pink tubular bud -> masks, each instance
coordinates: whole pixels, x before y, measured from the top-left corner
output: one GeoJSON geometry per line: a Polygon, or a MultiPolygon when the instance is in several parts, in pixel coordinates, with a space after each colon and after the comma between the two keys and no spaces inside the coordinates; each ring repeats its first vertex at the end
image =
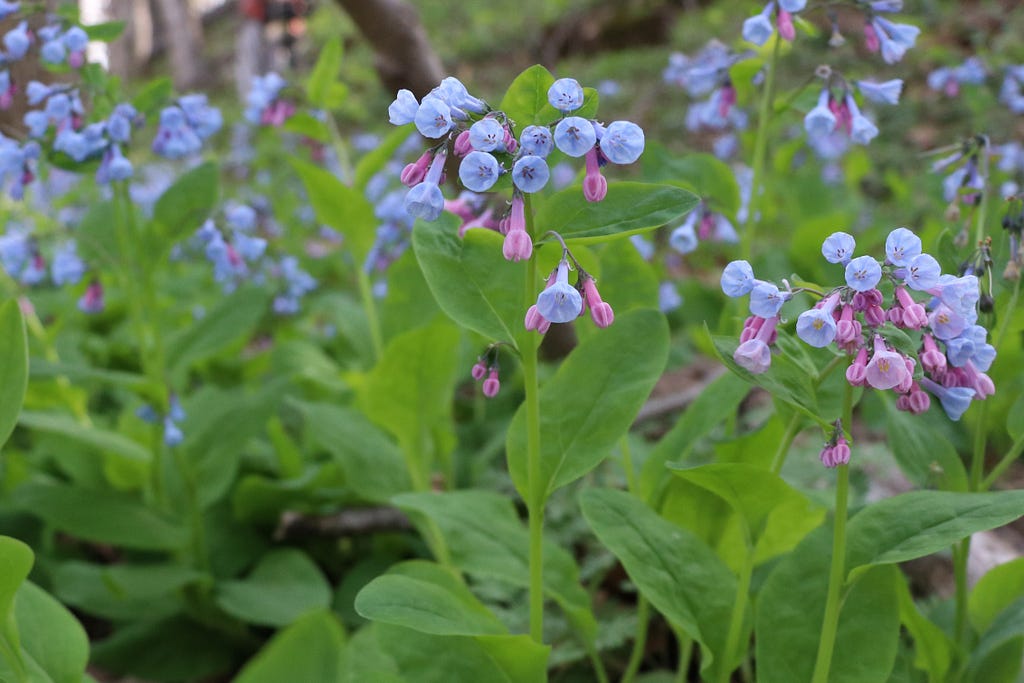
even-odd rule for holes
{"type": "Polygon", "coordinates": [[[510,230],[503,243],[502,251],[505,258],[510,261],[528,260],[532,254],[533,246],[532,240],[529,235],[525,230],[510,230]]]}
{"type": "Polygon", "coordinates": [[[479,381],[483,378],[487,371],[487,367],[482,359],[478,359],[478,360],[472,367],[471,374],[474,380],[479,381]]]}
{"type": "Polygon", "coordinates": [[[938,350],[937,346],[931,334],[925,334],[923,337],[923,348],[919,356],[922,366],[926,372],[938,379],[946,372],[947,364],[946,356],[938,350]]]}
{"type": "Polygon", "coordinates": [[[910,393],[906,395],[907,403],[907,410],[913,414],[921,414],[927,411],[930,406],[930,398],[929,394],[922,390],[918,384],[914,382],[910,393]]]}
{"type": "Polygon", "coordinates": [[[585,305],[590,307],[592,319],[597,326],[601,328],[605,328],[611,325],[614,320],[614,314],[610,305],[602,301],[597,289],[595,281],[592,277],[586,276],[583,283],[583,290],[585,305]]]}
{"type": "Polygon", "coordinates": [[[777,20],[778,30],[781,37],[790,42],[794,40],[795,36],[795,31],[792,19],[792,15],[787,11],[780,9],[778,15],[777,20]]]}
{"type": "Polygon", "coordinates": [[[865,46],[868,51],[876,54],[880,48],[880,40],[874,27],[870,22],[866,22],[864,32],[865,46]]]}
{"type": "Polygon", "coordinates": [[[903,310],[902,319],[902,325],[910,329],[920,329],[928,324],[928,318],[924,306],[914,301],[908,292],[901,285],[895,288],[894,294],[896,298],[903,310]]]}
{"type": "Polygon", "coordinates": [[[819,458],[821,462],[825,467],[832,468],[836,466],[834,455],[834,447],[826,444],[819,453],[819,458]]]}
{"type": "Polygon", "coordinates": [[[453,150],[456,156],[463,157],[473,150],[473,148],[470,142],[470,135],[468,130],[464,130],[457,136],[453,146],[453,150]]]}
{"type": "Polygon", "coordinates": [[[400,179],[403,184],[409,187],[413,187],[423,181],[426,175],[427,169],[434,155],[429,151],[423,153],[416,161],[405,166],[401,174],[400,179]]]}
{"type": "Polygon", "coordinates": [[[583,183],[583,192],[587,201],[592,202],[597,202],[603,200],[607,193],[607,180],[601,175],[598,158],[598,151],[596,147],[589,150],[585,155],[586,173],[583,183]]]}
{"type": "Polygon", "coordinates": [[[851,451],[849,446],[844,436],[841,433],[833,449],[833,467],[843,464],[848,464],[850,459],[851,451]]]}
{"type": "Polygon", "coordinates": [[[875,305],[869,305],[864,312],[864,319],[867,324],[872,327],[878,327],[885,323],[886,319],[886,311],[879,306],[875,305]]]}
{"type": "Polygon", "coordinates": [[[525,317],[525,329],[538,331],[538,333],[543,334],[549,329],[551,323],[541,315],[535,304],[530,306],[525,317]]]}
{"type": "Polygon", "coordinates": [[[858,351],[857,355],[853,363],[847,369],[845,374],[849,383],[854,386],[866,386],[867,348],[862,346],[858,351]]]}
{"type": "Polygon", "coordinates": [[[507,124],[504,128],[504,136],[503,143],[506,151],[510,154],[514,154],[518,148],[518,142],[507,124]]]}
{"type": "Polygon", "coordinates": [[[499,391],[500,385],[497,368],[491,367],[488,377],[484,381],[482,387],[483,395],[488,398],[493,398],[499,391]]]}

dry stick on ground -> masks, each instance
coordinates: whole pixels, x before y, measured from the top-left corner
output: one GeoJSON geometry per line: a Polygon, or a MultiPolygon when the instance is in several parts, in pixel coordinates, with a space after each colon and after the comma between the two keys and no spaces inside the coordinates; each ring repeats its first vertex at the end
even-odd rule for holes
{"type": "Polygon", "coordinates": [[[406,531],[412,528],[411,523],[404,513],[394,507],[368,507],[350,508],[332,515],[313,516],[290,511],[283,512],[273,538],[279,541],[287,539],[314,537],[338,538],[365,535],[381,532],[406,531]]]}
{"type": "Polygon", "coordinates": [[[446,74],[440,58],[432,47],[415,8],[404,0],[337,0],[338,4],[347,12],[363,36],[372,46],[376,55],[376,66],[381,80],[389,92],[395,92],[402,88],[407,88],[420,98],[438,85],[446,74]]]}

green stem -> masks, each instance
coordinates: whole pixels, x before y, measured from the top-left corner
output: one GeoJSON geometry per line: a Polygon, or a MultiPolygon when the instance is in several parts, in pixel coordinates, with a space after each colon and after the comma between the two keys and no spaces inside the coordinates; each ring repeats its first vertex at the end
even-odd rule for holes
{"type": "Polygon", "coordinates": [[[646,647],[647,635],[650,617],[650,605],[645,596],[639,593],[637,607],[637,629],[631,653],[625,670],[621,678],[621,683],[632,683],[643,660],[646,647]]]}
{"type": "MultiPolygon", "coordinates": [[[[538,643],[543,643],[543,610],[544,606],[543,583],[543,531],[546,496],[546,484],[541,479],[540,446],[540,411],[537,373],[538,359],[537,354],[538,344],[536,335],[528,332],[521,337],[523,341],[520,349],[524,381],[527,439],[527,476],[528,498],[526,502],[529,516],[529,582],[530,636],[538,643]]],[[[534,298],[537,278],[537,264],[535,255],[527,263],[524,287],[524,310],[534,298]]],[[[525,198],[525,215],[528,233],[535,239],[532,210],[529,194],[525,198]]]]}
{"type": "Polygon", "coordinates": [[[802,415],[798,412],[794,412],[787,426],[772,462],[771,468],[771,472],[777,475],[780,473],[793,441],[799,432],[802,421],[802,415]]]}
{"type": "Polygon", "coordinates": [[[1006,306],[1005,311],[997,329],[993,337],[993,346],[997,349],[999,349],[1005,336],[1008,331],[1019,297],[1021,285],[1020,279],[1015,281],[1009,304],[1006,306]]]}
{"type": "Polygon", "coordinates": [[[1024,433],[1015,442],[999,462],[983,480],[979,488],[980,491],[988,491],[991,487],[1024,451],[1024,433]]]}
{"type": "Polygon", "coordinates": [[[693,640],[680,628],[673,624],[672,629],[676,637],[679,650],[677,669],[675,679],[675,683],[686,683],[693,651],[693,640]]]}
{"type": "Polygon", "coordinates": [[[767,154],[768,130],[771,121],[774,105],[775,85],[777,66],[782,40],[776,35],[771,58],[768,63],[765,84],[759,107],[758,127],[755,139],[752,166],[752,177],[751,192],[747,215],[744,223],[741,240],[741,259],[749,260],[751,256],[757,222],[761,203],[760,198],[767,154]]]}
{"type": "Polygon", "coordinates": [[[744,559],[740,570],[738,583],[736,589],[736,596],[731,617],[724,650],[724,657],[719,674],[719,683],[729,683],[731,676],[731,664],[737,657],[742,638],[745,632],[745,619],[754,563],[754,547],[748,542],[744,559]]]}
{"type": "Polygon", "coordinates": [[[986,141],[981,154],[981,165],[980,174],[983,184],[981,191],[981,200],[976,217],[976,222],[975,231],[976,241],[979,245],[985,238],[985,225],[987,216],[989,188],[988,186],[989,174],[989,149],[986,141]]]}
{"type": "Polygon", "coordinates": [[[849,464],[837,467],[837,474],[834,531],[830,575],[823,623],[819,642],[819,646],[812,679],[812,683],[827,683],[838,626],[841,603],[841,594],[844,582],[845,568],[847,507],[849,480],[849,464]]]}
{"type": "Polygon", "coordinates": [[[364,268],[358,267],[358,284],[361,302],[366,316],[373,350],[373,359],[374,363],[382,357],[383,345],[382,333],[376,306],[369,277],[364,268]]]}
{"type": "Polygon", "coordinates": [[[588,655],[597,678],[598,683],[609,683],[609,680],[607,672],[596,648],[588,646],[587,649],[588,655]]]}
{"type": "Polygon", "coordinates": [[[967,567],[970,550],[971,540],[969,535],[953,547],[953,557],[955,588],[954,641],[957,645],[958,656],[964,657],[968,654],[966,646],[967,632],[968,589],[967,580],[967,567]]]}

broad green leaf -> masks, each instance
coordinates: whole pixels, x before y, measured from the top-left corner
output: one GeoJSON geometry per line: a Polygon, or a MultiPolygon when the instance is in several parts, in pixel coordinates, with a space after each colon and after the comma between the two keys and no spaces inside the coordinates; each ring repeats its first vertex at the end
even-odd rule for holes
{"type": "Polygon", "coordinates": [[[916,606],[905,577],[898,584],[900,615],[901,622],[913,638],[915,646],[914,666],[928,673],[930,681],[944,681],[951,664],[954,645],[950,639],[940,628],[921,613],[916,606]]]}
{"type": "Polygon", "coordinates": [[[14,598],[19,588],[28,576],[34,561],[34,554],[29,546],[17,539],[6,536],[0,536],[0,626],[5,623],[13,604],[14,598]]]}
{"type": "Polygon", "coordinates": [[[267,311],[270,297],[263,289],[242,288],[226,297],[215,307],[208,311],[202,319],[170,338],[167,345],[168,351],[167,363],[173,372],[183,372],[196,363],[240,347],[246,343],[267,311]]]}
{"type": "Polygon", "coordinates": [[[234,669],[243,656],[248,656],[251,652],[242,648],[235,639],[185,616],[170,619],[152,620],[137,620],[119,628],[112,635],[93,645],[93,663],[109,672],[120,675],[130,675],[144,680],[171,683],[184,683],[210,679],[234,669]]]}
{"type": "Polygon", "coordinates": [[[929,425],[929,415],[916,416],[896,409],[894,402],[885,397],[887,433],[889,446],[895,459],[906,476],[919,487],[963,492],[967,490],[967,476],[963,463],[951,442],[938,430],[929,425]]]}
{"type": "Polygon", "coordinates": [[[184,529],[141,503],[133,497],[111,491],[88,490],[64,484],[34,481],[23,484],[13,491],[11,502],[16,508],[35,515],[58,529],[85,540],[147,550],[173,550],[182,547],[188,538],[184,529]]]}
{"type": "Polygon", "coordinates": [[[329,110],[340,106],[341,102],[330,96],[331,92],[331,85],[335,83],[342,63],[342,47],[340,38],[336,36],[329,40],[321,47],[319,56],[306,84],[307,96],[310,104],[316,108],[329,110]]]}
{"type": "Polygon", "coordinates": [[[286,626],[305,613],[321,608],[330,607],[331,591],[329,584],[316,564],[303,552],[295,549],[283,548],[267,553],[245,579],[220,582],[216,588],[216,602],[226,612],[248,623],[270,626],[286,626]]]}
{"type": "Polygon", "coordinates": [[[444,213],[439,220],[431,223],[418,220],[414,227],[412,241],[415,254],[426,282],[442,310],[456,322],[492,340],[512,343],[523,324],[525,279],[527,271],[527,262],[507,262],[502,255],[503,237],[492,230],[469,229],[464,239],[457,236],[457,219],[452,215],[444,213]]]}
{"type": "Polygon", "coordinates": [[[535,221],[545,232],[549,230],[559,233],[565,240],[580,243],[604,241],[612,237],[623,237],[673,223],[697,205],[699,199],[689,191],[673,186],[626,181],[609,184],[606,198],[600,202],[588,202],[577,185],[560,191],[549,198],[538,211],[535,221]]]}
{"type": "Polygon", "coordinates": [[[402,676],[410,682],[422,683],[541,683],[546,680],[546,665],[549,648],[536,643],[527,636],[502,636],[493,644],[487,642],[486,637],[438,636],[387,624],[376,624],[377,639],[382,649],[393,658],[402,676]]]}
{"type": "Polygon", "coordinates": [[[45,673],[47,680],[56,683],[79,683],[82,679],[89,657],[89,643],[85,630],[73,615],[59,602],[32,582],[26,582],[19,589],[15,603],[15,618],[25,659],[30,662],[31,668],[45,673]]]}
{"type": "Polygon", "coordinates": [[[712,550],[692,533],[660,517],[644,503],[628,493],[604,489],[587,489],[580,497],[582,513],[600,541],[618,558],[634,583],[655,608],[680,627],[701,646],[701,673],[709,680],[717,680],[715,673],[725,666],[731,671],[740,661],[723,662],[725,643],[736,591],[736,579],[712,550]]]}
{"type": "Polygon", "coordinates": [[[311,114],[307,112],[300,111],[291,116],[282,124],[281,129],[287,132],[294,133],[322,143],[328,143],[330,139],[330,133],[325,123],[311,114]]]}
{"type": "Polygon", "coordinates": [[[112,201],[98,201],[91,204],[76,228],[76,241],[81,258],[88,263],[113,270],[123,268],[123,262],[117,228],[120,219],[112,201]]]}
{"type": "Polygon", "coordinates": [[[355,176],[353,186],[360,191],[364,191],[371,178],[377,173],[382,171],[394,155],[397,149],[412,136],[416,134],[414,124],[410,123],[397,128],[386,136],[383,141],[372,150],[360,158],[355,167],[355,176]]]}
{"type": "Polygon", "coordinates": [[[215,162],[206,162],[181,175],[158,199],[154,207],[153,219],[156,232],[162,238],[164,248],[168,248],[174,243],[197,230],[214,209],[219,193],[219,168],[215,162]]]}
{"type": "Polygon", "coordinates": [[[377,365],[366,375],[357,390],[357,403],[369,418],[395,436],[406,455],[419,465],[419,475],[426,475],[433,460],[449,453],[454,445],[451,405],[455,381],[459,334],[455,327],[446,321],[409,331],[396,337],[389,343],[377,365]]]}
{"type": "Polygon", "coordinates": [[[972,624],[979,633],[986,631],[1001,612],[1017,599],[1024,597],[1024,558],[1018,558],[992,568],[981,578],[970,592],[968,600],[968,614],[972,624]]]}
{"type": "Polygon", "coordinates": [[[17,301],[11,298],[0,307],[0,448],[6,442],[14,428],[24,400],[28,378],[28,352],[24,321],[17,301]]]}
{"type": "Polygon", "coordinates": [[[750,391],[749,385],[742,379],[730,373],[724,373],[705,387],[693,402],[688,406],[674,426],[660,439],[643,466],[639,486],[641,497],[648,501],[653,500],[665,478],[665,465],[668,461],[685,462],[695,445],[717,427],[735,413],[740,403],[750,391]]]}
{"type": "Polygon", "coordinates": [[[383,337],[386,343],[403,331],[427,324],[436,317],[439,309],[412,250],[406,250],[395,262],[390,265],[387,274],[387,293],[380,305],[380,318],[383,337]]]}
{"type": "Polygon", "coordinates": [[[119,433],[91,426],[84,426],[69,416],[57,414],[24,411],[18,420],[19,424],[30,430],[59,435],[75,442],[95,449],[100,452],[113,454],[128,462],[137,463],[148,463],[151,458],[150,451],[139,443],[119,433]]]}
{"type": "Polygon", "coordinates": [[[345,489],[345,477],[337,463],[330,462],[309,466],[305,471],[292,478],[282,480],[257,474],[243,475],[238,481],[231,495],[232,509],[239,520],[249,523],[271,525],[280,520],[282,514],[289,511],[313,514],[320,514],[325,508],[336,507],[351,501],[345,489]]]}
{"type": "Polygon", "coordinates": [[[659,284],[652,266],[645,261],[638,250],[627,240],[614,240],[603,246],[600,252],[600,276],[598,280],[602,297],[612,306],[617,316],[636,308],[659,308],[659,284]]]}
{"type": "Polygon", "coordinates": [[[169,77],[160,77],[148,82],[137,95],[133,98],[132,103],[135,108],[142,114],[149,114],[154,113],[157,109],[165,104],[173,95],[173,85],[169,77]]]}
{"type": "Polygon", "coordinates": [[[118,38],[124,30],[125,26],[125,21],[112,21],[92,25],[82,26],[89,39],[93,41],[111,42],[118,38]]]}
{"type": "Polygon", "coordinates": [[[64,602],[90,614],[111,619],[135,619],[142,615],[152,618],[159,616],[170,616],[181,607],[181,600],[175,593],[185,586],[204,579],[204,575],[190,568],[173,564],[128,564],[101,565],[78,561],[69,561],[59,565],[54,573],[54,588],[56,596],[64,602]]]}
{"type": "MultiPolygon", "coordinates": [[[[822,521],[824,511],[814,509],[806,497],[773,473],[750,465],[714,463],[697,467],[673,470],[676,476],[712,492],[727,502],[741,522],[742,537],[750,551],[760,550],[761,541],[766,538],[772,542],[772,554],[779,554],[795,546],[802,538],[822,521]]],[[[762,551],[761,561],[767,558],[762,551]]]]}
{"type": "Polygon", "coordinates": [[[508,629],[472,593],[454,571],[433,563],[421,561],[412,561],[393,566],[387,574],[378,577],[365,586],[356,597],[355,608],[360,615],[371,620],[401,626],[425,633],[437,635],[458,636],[499,635],[508,633],[508,629]]]}
{"type": "Polygon", "coordinates": [[[335,615],[327,610],[312,612],[299,618],[287,628],[277,633],[245,666],[234,680],[235,683],[280,683],[284,681],[305,681],[323,683],[341,683],[341,663],[345,646],[345,634],[335,615]]]}
{"type": "Polygon", "coordinates": [[[373,245],[375,238],[377,221],[374,215],[373,208],[361,192],[346,185],[329,171],[292,157],[289,161],[302,181],[318,221],[342,233],[356,263],[362,264],[373,245]]]}
{"type": "MultiPolygon", "coordinates": [[[[668,328],[664,316],[658,311],[643,309],[629,312],[617,318],[612,326],[591,337],[574,350],[555,375],[540,389],[540,475],[546,495],[582,476],[599,464],[628,429],[663,371],[668,351],[668,328]]],[[[521,495],[527,497],[526,411],[524,403],[516,413],[508,432],[506,449],[511,476],[521,495]]]]}
{"type": "Polygon", "coordinates": [[[693,153],[680,157],[669,152],[664,146],[656,144],[648,144],[643,157],[644,179],[650,182],[677,183],[697,194],[701,199],[708,202],[712,210],[735,216],[740,204],[739,187],[733,171],[727,164],[710,154],[693,153]]]}
{"type": "Polygon", "coordinates": [[[970,656],[968,680],[978,683],[998,683],[1003,681],[1010,683],[1016,681],[1021,670],[1021,648],[1024,644],[1024,598],[1020,598],[998,614],[987,631],[983,633],[977,645],[970,656]]]}
{"type": "MultiPolygon", "coordinates": [[[[452,564],[468,574],[495,579],[524,588],[529,585],[528,549],[529,537],[510,500],[496,493],[477,490],[459,490],[442,493],[406,493],[394,497],[393,504],[412,516],[414,522],[422,523],[417,514],[433,522],[445,540],[452,564]]],[[[592,642],[598,626],[591,611],[590,597],[580,584],[579,573],[572,555],[555,543],[544,542],[544,592],[561,606],[578,632],[592,642]]]]}
{"type": "Polygon", "coordinates": [[[377,631],[381,625],[370,623],[352,634],[346,645],[342,658],[342,669],[339,683],[362,683],[366,681],[385,683],[408,683],[399,673],[397,663],[384,649],[379,641],[377,631]]]}
{"type": "Polygon", "coordinates": [[[960,493],[933,491],[916,491],[892,497],[873,504],[863,509],[851,519],[848,530],[848,569],[853,570],[865,566],[903,562],[937,552],[974,533],[1004,525],[1024,515],[1024,489],[989,493],[960,493]]]}
{"type": "MultiPolygon", "coordinates": [[[[831,555],[831,527],[826,525],[811,534],[779,562],[760,590],[755,617],[755,636],[759,683],[809,683],[812,677],[824,615],[831,555]]],[[[884,566],[870,569],[848,588],[841,608],[829,678],[830,683],[859,683],[887,680],[895,660],[899,637],[898,570],[894,567],[884,566]]]]}
{"type": "Polygon", "coordinates": [[[344,471],[347,485],[367,501],[381,503],[388,501],[394,494],[410,490],[411,485],[401,451],[391,439],[371,423],[363,414],[351,409],[328,404],[312,403],[299,403],[300,410],[304,418],[307,437],[315,444],[327,450],[344,471]]]}
{"type": "Polygon", "coordinates": [[[144,393],[150,388],[148,379],[143,375],[132,372],[99,368],[89,366],[66,363],[53,363],[41,358],[32,358],[29,363],[30,375],[33,380],[64,377],[73,382],[91,382],[129,389],[136,392],[144,393]]]}
{"type": "Polygon", "coordinates": [[[517,135],[528,125],[547,125],[560,118],[560,114],[548,101],[547,92],[556,79],[546,68],[538,64],[527,68],[514,79],[505,94],[498,109],[504,112],[515,124],[515,131],[517,135]]]}

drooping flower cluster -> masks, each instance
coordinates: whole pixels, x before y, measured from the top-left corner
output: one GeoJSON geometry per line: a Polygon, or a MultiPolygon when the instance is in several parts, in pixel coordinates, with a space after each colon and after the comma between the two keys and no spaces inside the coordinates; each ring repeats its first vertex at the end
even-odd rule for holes
{"type": "Polygon", "coordinates": [[[854,88],[868,101],[879,104],[894,105],[898,103],[903,84],[902,79],[895,79],[880,83],[864,80],[856,81],[852,86],[837,72],[827,67],[820,67],[817,73],[826,83],[820,92],[816,105],[805,115],[804,124],[809,143],[816,148],[835,147],[835,136],[848,137],[853,143],[866,145],[878,135],[878,129],[874,122],[862,113],[854,95],[854,88]]]}
{"type": "Polygon", "coordinates": [[[787,41],[792,41],[795,37],[795,30],[793,22],[793,15],[803,10],[806,6],[806,0],[770,0],[760,13],[746,19],[743,24],[742,35],[745,40],[759,46],[764,45],[777,29],[781,38],[787,41]]]}
{"type": "Polygon", "coordinates": [[[968,57],[963,63],[954,67],[941,67],[930,72],[927,78],[928,87],[933,90],[944,94],[949,97],[958,97],[962,85],[978,85],[984,83],[987,73],[985,65],[977,56],[968,57]]]}
{"type": "Polygon", "coordinates": [[[606,125],[574,114],[586,104],[585,91],[576,80],[565,78],[555,81],[548,90],[548,102],[559,114],[559,118],[546,125],[526,125],[515,139],[515,123],[503,112],[493,110],[486,102],[469,94],[464,85],[455,78],[448,77],[419,103],[409,90],[401,90],[389,109],[389,120],[397,126],[413,122],[424,137],[440,141],[402,171],[402,182],[411,188],[404,199],[405,210],[417,218],[434,221],[445,208],[445,199],[440,188],[448,155],[460,156],[459,177],[464,188],[479,193],[492,189],[502,175],[511,174],[513,194],[510,211],[499,224],[506,235],[504,254],[508,260],[528,259],[532,253],[532,239],[526,231],[523,195],[543,190],[551,175],[546,158],[556,149],[570,157],[585,159],[586,171],[582,191],[588,201],[601,201],[607,194],[607,182],[599,170],[606,163],[627,164],[635,162],[644,149],[644,134],[638,125],[628,121],[616,121],[606,125]]]}
{"type": "Polygon", "coordinates": [[[1015,114],[1024,114],[1024,64],[1020,65],[1015,65],[1006,67],[1002,84],[1000,90],[999,100],[1004,104],[1015,114]]]}
{"type": "Polygon", "coordinates": [[[726,216],[719,212],[711,210],[706,201],[702,201],[693,211],[689,213],[682,224],[673,229],[669,237],[669,246],[680,253],[685,254],[692,252],[697,248],[699,241],[709,241],[734,243],[738,241],[738,236],[733,225],[726,216]]]}
{"type": "MultiPolygon", "coordinates": [[[[896,228],[887,237],[884,262],[867,255],[854,257],[855,239],[842,231],[828,236],[821,249],[826,261],[845,267],[845,284],[823,293],[817,305],[798,316],[795,333],[807,344],[820,348],[832,345],[854,358],[845,375],[850,384],[897,392],[897,407],[915,413],[925,412],[931,403],[926,390],[936,396],[950,419],[958,420],[973,399],[984,399],[995,391],[992,380],[985,374],[995,358],[995,348],[986,342],[987,332],[978,322],[979,283],[976,275],[945,275],[935,258],[923,252],[921,240],[907,228],[896,228]],[[928,299],[917,301],[911,292],[928,295],[928,299]],[[893,291],[887,307],[883,289],[893,291]]],[[[756,279],[748,262],[735,260],[725,268],[721,280],[723,291],[732,298],[749,294],[751,316],[746,322],[733,360],[754,374],[768,371],[782,305],[802,289],[780,289],[775,284],[756,279]]]]}
{"type": "Polygon", "coordinates": [[[498,354],[498,344],[491,344],[477,360],[471,370],[471,375],[474,380],[482,382],[482,392],[485,397],[492,398],[497,395],[500,389],[498,354]]]}
{"type": "Polygon", "coordinates": [[[903,8],[903,0],[876,0],[865,3],[866,14],[864,32],[865,47],[871,52],[880,53],[887,64],[893,64],[900,61],[908,50],[915,45],[920,29],[914,25],[896,23],[879,15],[900,12],[903,8]]]}
{"type": "MultiPolygon", "coordinates": [[[[671,55],[668,67],[662,73],[665,82],[679,86],[694,98],[708,96],[706,100],[691,105],[687,110],[686,126],[689,131],[708,130],[716,131],[741,130],[747,127],[749,118],[744,110],[735,106],[737,94],[729,73],[731,66],[753,54],[748,52],[737,53],[718,40],[712,40],[693,57],[677,52],[671,55]]],[[[715,154],[721,157],[728,157],[737,144],[734,136],[730,134],[717,139],[715,143],[715,154]]]]}
{"type": "Polygon", "coordinates": [[[148,404],[144,404],[135,411],[136,416],[144,422],[151,424],[162,423],[163,427],[163,439],[166,446],[172,448],[180,444],[184,439],[184,434],[179,424],[186,419],[186,414],[176,395],[172,394],[168,401],[168,410],[166,415],[160,416],[155,408],[148,404]]]}
{"type": "Polygon", "coordinates": [[[1002,228],[1007,231],[1009,239],[1009,258],[1003,274],[1004,278],[1013,281],[1020,279],[1022,267],[1024,267],[1024,241],[1022,241],[1022,232],[1024,232],[1024,197],[1013,195],[1007,199],[1006,209],[1002,221],[1002,228]]]}
{"type": "Polygon", "coordinates": [[[551,323],[565,323],[570,322],[583,315],[589,307],[593,322],[599,327],[604,328],[610,326],[614,321],[614,313],[612,307],[602,300],[597,288],[595,279],[583,269],[563,243],[563,255],[557,266],[548,277],[545,288],[539,295],[536,303],[529,308],[525,317],[525,328],[543,334],[550,328],[551,323]],[[568,276],[570,268],[570,260],[577,273],[575,285],[569,285],[568,276]]]}
{"type": "Polygon", "coordinates": [[[281,97],[281,92],[288,83],[276,73],[270,72],[263,76],[257,76],[253,78],[246,100],[247,104],[245,116],[250,123],[262,125],[280,126],[295,113],[296,109],[293,103],[281,97]]]}
{"type": "MultiPolygon", "coordinates": [[[[7,109],[12,105],[14,96],[19,90],[18,85],[13,78],[10,69],[11,65],[25,58],[33,44],[39,45],[39,57],[44,63],[54,65],[67,64],[73,68],[80,68],[84,63],[88,37],[81,27],[73,25],[67,26],[61,18],[55,15],[47,15],[47,23],[34,32],[29,27],[27,20],[23,20],[4,34],[2,40],[3,48],[0,52],[0,109],[7,109]]],[[[3,0],[0,4],[0,21],[20,11],[20,3],[3,0]]]]}
{"type": "Polygon", "coordinates": [[[163,109],[160,114],[158,130],[151,147],[154,153],[169,159],[179,159],[196,153],[201,150],[204,141],[220,130],[223,122],[220,110],[210,105],[205,94],[190,94],[178,98],[174,104],[163,109]]]}
{"type": "MultiPolygon", "coordinates": [[[[987,180],[988,158],[990,151],[990,144],[986,135],[976,135],[964,141],[955,152],[934,162],[931,167],[932,172],[949,172],[943,182],[944,199],[949,203],[946,212],[946,217],[953,222],[961,217],[961,205],[972,210],[980,204],[987,180]]],[[[965,246],[968,238],[966,221],[956,240],[958,246],[965,246]]]]}

